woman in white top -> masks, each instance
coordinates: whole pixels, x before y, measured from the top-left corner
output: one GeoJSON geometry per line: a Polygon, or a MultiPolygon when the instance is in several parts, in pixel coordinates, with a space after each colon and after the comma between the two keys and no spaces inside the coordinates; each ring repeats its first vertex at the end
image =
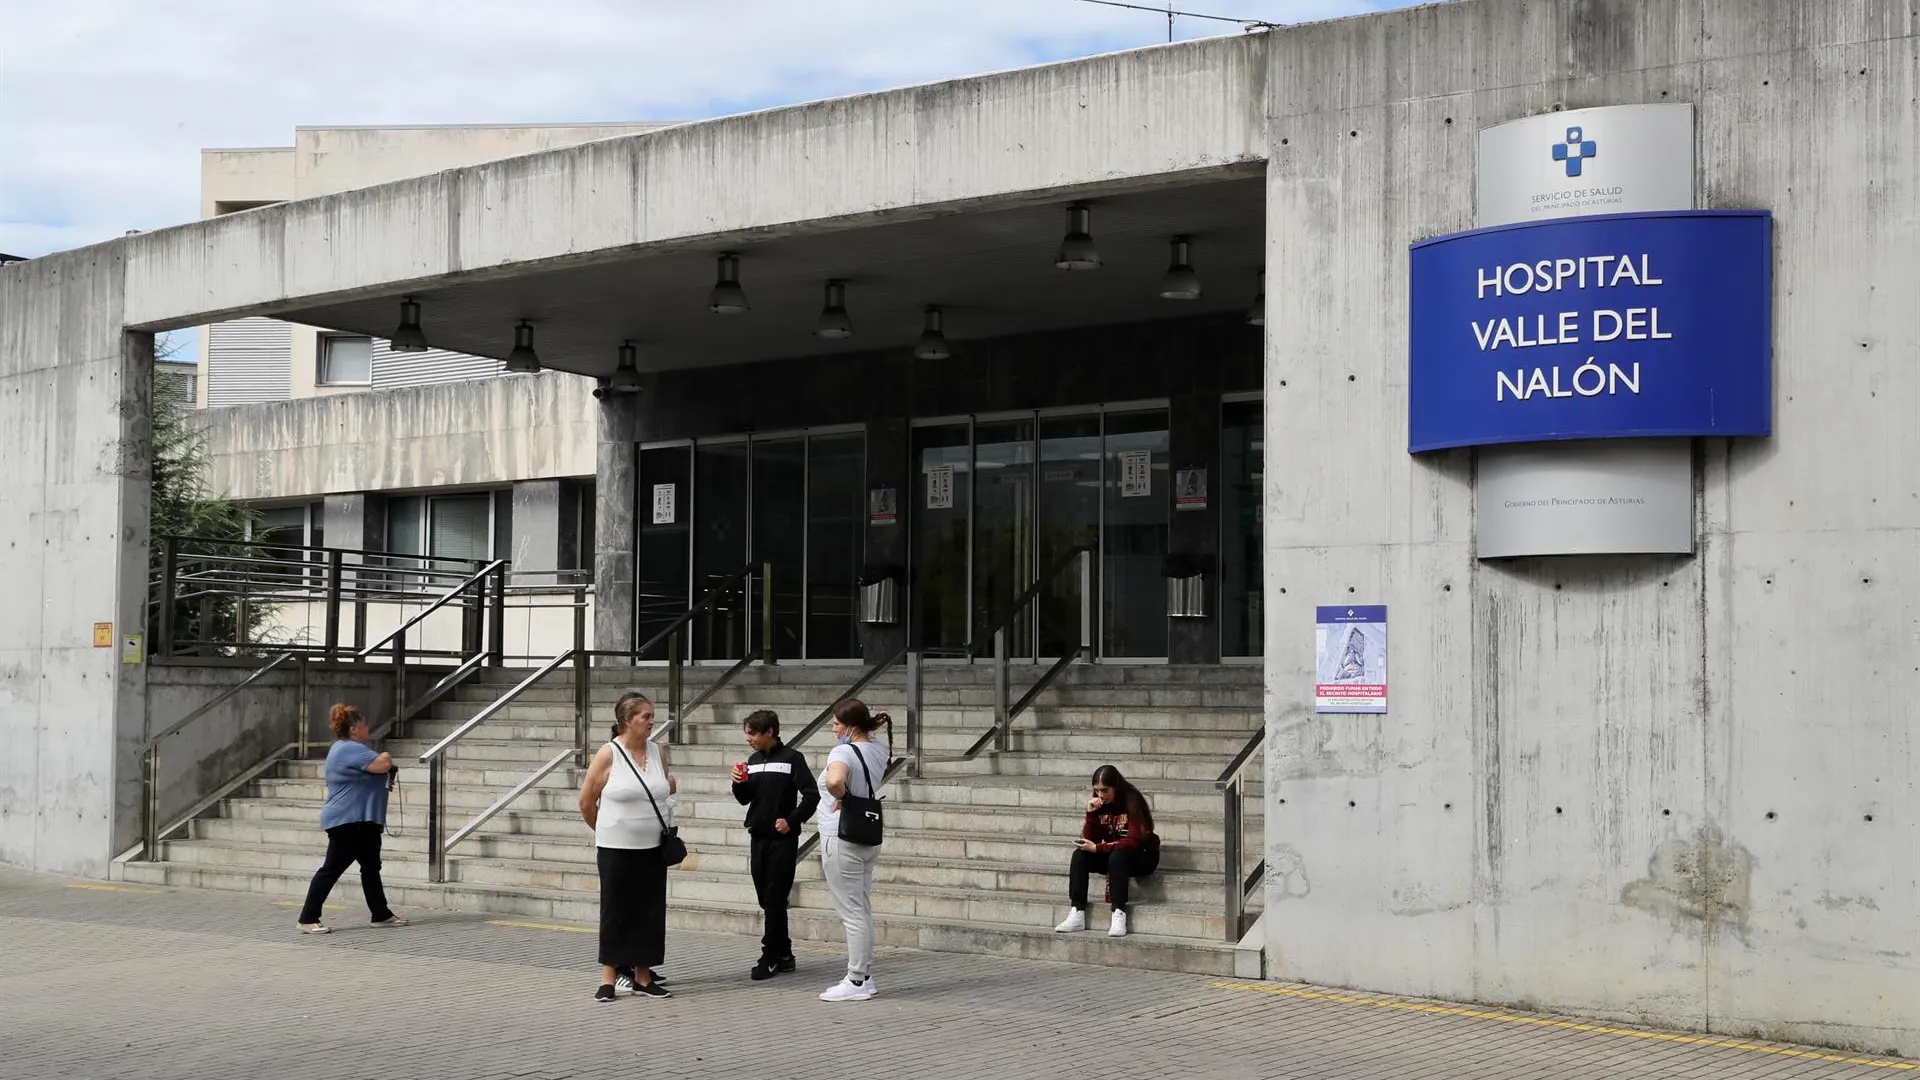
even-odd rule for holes
{"type": "Polygon", "coordinates": [[[890,761],[888,746],[873,737],[876,728],[891,721],[885,713],[873,714],[860,700],[848,699],[833,707],[832,730],[840,742],[831,751],[818,783],[825,793],[817,819],[825,882],[845,927],[849,951],[847,972],[843,980],[819,995],[825,1001],[855,1001],[871,999],[878,991],[870,972],[874,950],[874,932],[870,896],[879,847],[851,843],[838,837],[842,799],[848,795],[872,799],[890,761]]]}
{"type": "Polygon", "coordinates": [[[664,960],[667,884],[667,870],[660,851],[663,824],[671,824],[677,782],[668,774],[660,752],[648,743],[654,720],[654,705],[641,694],[627,693],[614,706],[613,740],[599,750],[588,769],[580,794],[580,809],[584,820],[594,831],[601,891],[599,957],[603,970],[595,1001],[614,1001],[620,969],[633,970],[633,992],[644,997],[664,998],[672,995],[655,978],[652,969],[664,960]]]}

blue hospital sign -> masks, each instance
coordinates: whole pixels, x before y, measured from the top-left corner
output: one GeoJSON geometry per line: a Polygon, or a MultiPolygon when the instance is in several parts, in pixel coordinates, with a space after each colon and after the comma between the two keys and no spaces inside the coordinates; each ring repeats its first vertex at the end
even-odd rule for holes
{"type": "MultiPolygon", "coordinates": [[[[1628,437],[1771,435],[1771,217],[1767,211],[1663,211],[1579,217],[1474,230],[1413,244],[1410,271],[1410,452],[1502,443],[1628,437]]],[[[1568,135],[1568,165],[1595,153],[1574,141],[1578,128],[1568,135]]]]}

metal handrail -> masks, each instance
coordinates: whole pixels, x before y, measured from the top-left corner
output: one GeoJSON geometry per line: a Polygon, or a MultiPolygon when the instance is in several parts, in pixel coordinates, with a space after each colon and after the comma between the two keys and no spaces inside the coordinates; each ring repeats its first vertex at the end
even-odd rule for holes
{"type": "Polygon", "coordinates": [[[998,752],[1009,749],[1012,721],[1029,707],[1064,670],[1083,655],[1091,659],[1093,649],[1092,582],[1092,546],[1083,544],[1071,550],[1024,590],[1007,617],[992,631],[994,725],[968,748],[963,757],[969,761],[991,746],[998,752]],[[1043,588],[1068,567],[1077,564],[1080,569],[1081,591],[1080,642],[1055,661],[1017,701],[1010,700],[1009,678],[1008,633],[1014,618],[1042,592],[1043,588]]]}
{"type": "Polygon", "coordinates": [[[795,735],[786,741],[786,745],[796,747],[818,732],[831,719],[834,709],[843,701],[856,696],[883,673],[908,656],[910,649],[903,647],[888,658],[871,666],[846,689],[834,697],[833,701],[795,735]]]}
{"type": "MultiPolygon", "coordinates": [[[[999,622],[985,632],[988,642],[1009,628],[1024,609],[1040,596],[1045,586],[1069,566],[1074,564],[1082,555],[1090,554],[1095,550],[1092,544],[1081,544],[1067,550],[1051,565],[1034,579],[1013,602],[999,622]]],[[[979,648],[981,643],[976,641],[968,644],[968,655],[972,658],[980,658],[979,648]]]]}
{"type": "Polygon", "coordinates": [[[555,755],[516,786],[449,836],[442,846],[443,853],[465,840],[523,794],[532,788],[563,763],[575,757],[576,749],[569,747],[555,755]]]}
{"type": "Polygon", "coordinates": [[[508,562],[504,560],[493,560],[444,593],[439,598],[406,621],[379,641],[357,652],[356,656],[363,659],[385,647],[428,616],[453,600],[475,584],[482,581],[489,575],[508,566],[508,562]]]}
{"type": "Polygon", "coordinates": [[[146,740],[142,747],[143,753],[152,751],[160,742],[181,730],[188,724],[234,696],[257,680],[289,661],[299,659],[299,654],[292,651],[282,653],[252,673],[248,677],[197,707],[175,722],[146,740]]]}
{"type": "MultiPolygon", "coordinates": [[[[708,590],[704,596],[685,612],[633,651],[633,655],[637,657],[648,652],[710,609],[732,583],[750,578],[756,568],[770,567],[770,563],[751,561],[740,570],[726,576],[708,590]]],[[[770,578],[770,573],[763,575],[763,592],[770,607],[771,600],[770,578]]],[[[762,621],[770,624],[770,619],[762,621]]]]}
{"type": "Polygon", "coordinates": [[[1244,800],[1247,766],[1262,747],[1265,733],[1262,728],[1254,733],[1215,782],[1215,788],[1223,794],[1223,858],[1222,881],[1226,940],[1237,942],[1245,931],[1246,898],[1264,880],[1265,858],[1258,861],[1252,871],[1243,877],[1241,867],[1244,856],[1244,800]]]}

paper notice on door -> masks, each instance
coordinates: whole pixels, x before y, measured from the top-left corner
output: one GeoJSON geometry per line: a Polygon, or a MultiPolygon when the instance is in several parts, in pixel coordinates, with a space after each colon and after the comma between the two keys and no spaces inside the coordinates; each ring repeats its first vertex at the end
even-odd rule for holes
{"type": "Polygon", "coordinates": [[[657,484],[652,486],[652,525],[666,525],[675,523],[677,484],[657,484]]]}
{"type": "Polygon", "coordinates": [[[951,465],[939,465],[929,469],[927,476],[927,509],[951,509],[953,505],[953,469],[951,465]]]}
{"type": "Polygon", "coordinates": [[[1118,454],[1120,469],[1119,487],[1121,498],[1151,496],[1151,464],[1149,451],[1123,451],[1118,454]]]}

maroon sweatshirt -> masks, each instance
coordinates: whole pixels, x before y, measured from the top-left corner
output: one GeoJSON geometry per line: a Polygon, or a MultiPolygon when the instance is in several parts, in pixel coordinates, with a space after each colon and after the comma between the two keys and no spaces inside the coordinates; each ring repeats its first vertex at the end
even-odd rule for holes
{"type": "Polygon", "coordinates": [[[1082,838],[1095,843],[1097,852],[1104,853],[1120,850],[1157,851],[1160,844],[1159,837],[1152,831],[1150,822],[1137,827],[1123,806],[1112,804],[1106,804],[1086,814],[1082,838]]]}

